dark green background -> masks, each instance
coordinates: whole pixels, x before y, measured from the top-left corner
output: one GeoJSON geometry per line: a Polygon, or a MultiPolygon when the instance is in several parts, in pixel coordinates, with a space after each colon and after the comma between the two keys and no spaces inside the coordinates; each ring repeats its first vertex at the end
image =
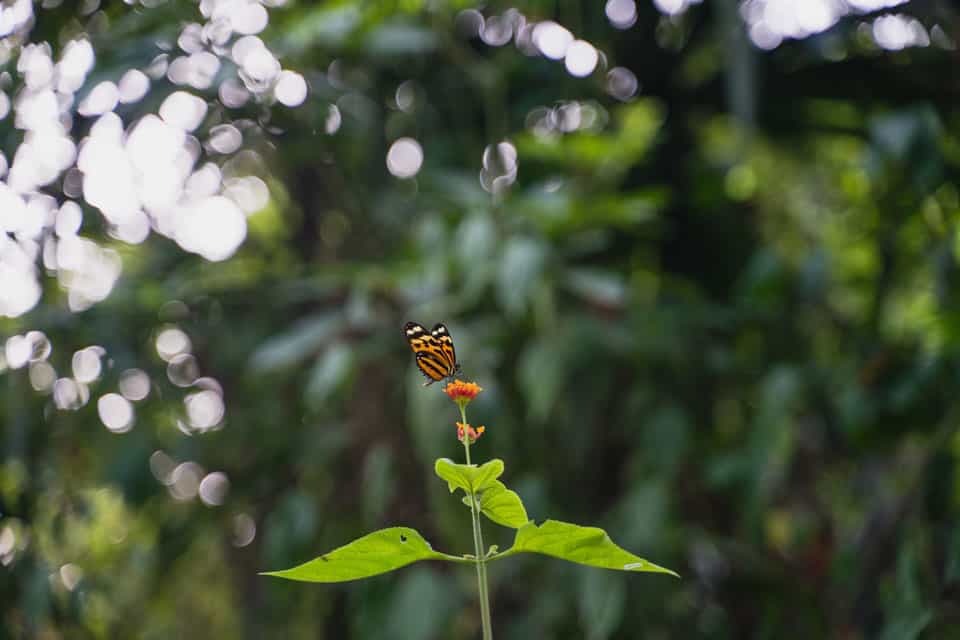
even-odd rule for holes
{"type": "MultiPolygon", "coordinates": [[[[637,75],[642,91],[624,103],[605,92],[604,71],[577,80],[557,62],[457,36],[453,19],[468,1],[295,2],[274,11],[263,41],[312,87],[301,108],[252,107],[238,113],[262,127],[246,141],[262,155],[272,202],[252,218],[246,245],[226,263],[208,263],[159,236],[122,251],[125,272],[110,298],[83,313],[70,313],[52,278],[40,305],[25,317],[0,320],[0,337],[42,329],[55,344],[51,362],[67,371],[73,350],[99,343],[113,362],[91,397],[114,390],[121,370],[141,366],[155,381],[130,434],[111,434],[99,421],[94,402],[77,412],[57,411],[20,370],[0,374],[0,523],[28,542],[0,572],[0,638],[479,638],[475,575],[465,567],[424,564],[355,584],[305,585],[256,576],[257,571],[289,567],[384,525],[414,526],[439,550],[472,551],[468,513],[431,471],[436,456],[460,457],[455,409],[436,386],[423,389],[400,330],[405,320],[448,324],[467,377],[486,389],[470,410],[472,423],[488,427],[474,454],[506,460],[505,481],[523,497],[531,516],[602,526],[625,548],[679,572],[683,578],[602,572],[539,557],[512,558],[489,568],[497,638],[950,638],[960,636],[960,436],[960,314],[956,243],[960,204],[960,57],[939,46],[887,53],[871,42],[868,26],[878,14],[849,16],[825,33],[763,52],[748,44],[733,1],[706,2],[670,19],[642,0],[636,25],[622,32],[608,24],[601,1],[532,1],[515,5],[530,20],[555,19],[637,75]],[[228,411],[222,429],[188,438],[175,427],[185,391],[170,384],[153,345],[158,330],[172,322],[190,335],[202,373],[221,382],[228,411]],[[175,501],[148,468],[155,450],[229,475],[231,490],[223,507],[175,501]],[[538,139],[524,123],[530,111],[565,101],[591,103],[599,118],[595,128],[538,139]],[[518,147],[518,181],[497,199],[482,190],[478,178],[484,146],[507,138],[518,147]],[[415,180],[400,181],[386,172],[385,151],[399,135],[419,139],[426,160],[415,180]],[[252,544],[234,547],[234,517],[245,512],[257,523],[252,544]],[[417,102],[408,114],[393,102],[397,86],[412,79],[417,102]],[[330,103],[341,104],[343,124],[335,136],[323,133],[330,103]],[[84,572],[73,592],[58,577],[65,562],[84,572]]],[[[102,78],[151,61],[159,39],[174,41],[182,23],[200,19],[195,4],[175,1],[150,10],[108,3],[109,21],[90,26],[70,3],[42,11],[32,37],[57,43],[80,24],[92,29],[102,78]]],[[[916,0],[898,8],[960,40],[960,20],[950,2],[916,0]]],[[[155,108],[172,87],[162,82],[124,119],[155,108]]],[[[20,139],[8,119],[0,124],[8,159],[20,139]]],[[[105,239],[96,211],[89,209],[83,234],[105,239]]],[[[506,547],[510,532],[488,525],[487,539],[506,547]]],[[[494,2],[479,9],[491,17],[511,6],[494,2]]]]}

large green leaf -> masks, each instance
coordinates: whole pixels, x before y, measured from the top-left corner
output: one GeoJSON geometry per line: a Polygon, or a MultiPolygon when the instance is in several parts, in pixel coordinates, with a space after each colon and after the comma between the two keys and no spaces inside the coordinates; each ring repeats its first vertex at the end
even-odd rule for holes
{"type": "Polygon", "coordinates": [[[519,495],[505,486],[502,482],[495,481],[492,486],[484,490],[479,498],[482,513],[494,522],[503,526],[514,528],[519,528],[529,523],[529,518],[519,495]]]}
{"type": "Polygon", "coordinates": [[[615,544],[604,530],[594,527],[588,527],[552,520],[548,520],[538,527],[533,521],[517,530],[513,547],[493,558],[499,558],[522,552],[538,553],[585,565],[602,568],[627,571],[667,573],[679,577],[675,572],[651,563],[628,552],[615,544]]]}
{"type": "Polygon", "coordinates": [[[434,551],[428,542],[414,529],[403,527],[393,527],[371,533],[315,559],[290,569],[264,573],[260,574],[300,581],[330,583],[349,581],[389,572],[420,560],[442,560],[458,562],[466,562],[463,558],[434,551]]]}
{"type": "MultiPolygon", "coordinates": [[[[528,523],[529,519],[524,506],[518,494],[507,488],[501,481],[495,481],[478,496],[482,513],[492,521],[503,526],[517,529],[528,523]]],[[[463,496],[463,502],[466,506],[471,507],[471,500],[470,496],[463,496]]]]}
{"type": "Polygon", "coordinates": [[[479,493],[491,487],[504,470],[504,462],[499,459],[493,459],[479,466],[455,463],[447,458],[440,458],[435,463],[435,472],[439,477],[447,482],[451,493],[458,489],[462,489],[467,493],[479,493]]]}

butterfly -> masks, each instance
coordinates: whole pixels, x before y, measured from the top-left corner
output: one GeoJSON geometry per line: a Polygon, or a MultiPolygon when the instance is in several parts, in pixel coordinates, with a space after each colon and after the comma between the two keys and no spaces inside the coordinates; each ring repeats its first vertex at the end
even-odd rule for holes
{"type": "Polygon", "coordinates": [[[434,382],[453,377],[460,372],[461,368],[456,359],[455,351],[452,339],[446,327],[438,322],[429,333],[421,324],[409,322],[404,325],[404,333],[410,347],[415,354],[417,365],[423,375],[429,379],[423,386],[428,386],[434,382]]]}

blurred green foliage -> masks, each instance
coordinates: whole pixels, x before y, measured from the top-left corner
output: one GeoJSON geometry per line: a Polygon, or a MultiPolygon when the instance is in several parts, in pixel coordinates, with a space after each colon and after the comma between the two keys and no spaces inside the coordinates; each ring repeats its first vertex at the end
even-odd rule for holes
{"type": "MultiPolygon", "coordinates": [[[[467,568],[424,564],[366,582],[304,586],[257,576],[257,571],[293,566],[377,527],[408,525],[451,554],[470,552],[469,520],[431,470],[435,457],[458,455],[453,408],[436,387],[423,389],[399,329],[405,320],[448,324],[467,375],[487,390],[471,407],[473,421],[488,426],[476,455],[508,461],[507,480],[539,523],[548,516],[602,526],[626,549],[678,570],[683,580],[607,573],[534,557],[490,565],[493,623],[498,638],[954,638],[960,635],[960,441],[955,391],[960,381],[960,234],[960,117],[956,108],[956,52],[935,47],[880,51],[853,15],[819,36],[737,56],[727,16],[734,2],[703,3],[672,19],[641,0],[636,26],[616,31],[603,16],[603,3],[530,1],[515,5],[529,20],[556,19],[638,77],[642,91],[624,103],[607,94],[603,70],[581,80],[567,74],[561,63],[458,36],[455,18],[467,1],[301,2],[273,10],[263,40],[311,85],[307,103],[293,110],[247,109],[266,128],[251,143],[263,160],[251,168],[270,184],[271,203],[250,218],[247,242],[229,262],[208,263],[156,235],[137,247],[118,244],[125,272],[109,299],[82,313],[70,313],[52,280],[40,305],[22,318],[0,320],[2,337],[40,328],[52,339],[56,366],[68,370],[72,352],[95,343],[106,348],[110,366],[91,390],[94,397],[116,388],[119,371],[140,366],[154,382],[129,434],[111,434],[98,419],[95,401],[77,411],[57,411],[19,369],[0,379],[0,638],[471,638],[480,635],[473,574],[467,568]],[[222,428],[190,436],[177,429],[185,391],[171,384],[153,343],[168,325],[188,333],[202,373],[222,384],[227,413],[222,428]],[[222,507],[175,499],[150,468],[166,459],[228,474],[231,488],[222,507]],[[478,180],[485,147],[504,140],[517,146],[517,181],[494,196],[478,180]],[[391,141],[405,135],[419,140],[426,160],[416,179],[394,179],[383,162],[391,141]],[[574,103],[592,119],[573,131],[537,132],[529,116],[574,103]],[[330,105],[337,105],[341,126],[327,135],[330,105]],[[396,104],[401,82],[413,96],[407,109],[396,104]]],[[[198,19],[195,4],[169,2],[151,10],[114,3],[84,17],[72,3],[38,11],[37,38],[90,29],[103,78],[151,61],[158,40],[175,40],[180,23],[198,19]]],[[[914,1],[901,8],[955,36],[960,22],[951,3],[914,1]]],[[[491,528],[487,541],[505,548],[513,532],[491,528]]],[[[141,108],[155,108],[165,87],[160,82],[141,108]]],[[[3,151],[11,158],[17,139],[4,128],[3,151]]],[[[510,7],[496,1],[480,8],[489,17],[510,7]]]]}

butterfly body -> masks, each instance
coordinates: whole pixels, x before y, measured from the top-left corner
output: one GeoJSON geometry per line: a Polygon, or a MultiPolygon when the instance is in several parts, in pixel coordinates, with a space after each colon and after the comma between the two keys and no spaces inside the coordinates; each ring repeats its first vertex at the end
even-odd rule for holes
{"type": "Polygon", "coordinates": [[[457,361],[452,339],[446,327],[442,324],[437,324],[429,331],[419,323],[409,322],[404,325],[404,334],[412,351],[415,355],[417,365],[422,374],[428,379],[425,386],[447,378],[451,378],[460,372],[460,365],[457,361]]]}

